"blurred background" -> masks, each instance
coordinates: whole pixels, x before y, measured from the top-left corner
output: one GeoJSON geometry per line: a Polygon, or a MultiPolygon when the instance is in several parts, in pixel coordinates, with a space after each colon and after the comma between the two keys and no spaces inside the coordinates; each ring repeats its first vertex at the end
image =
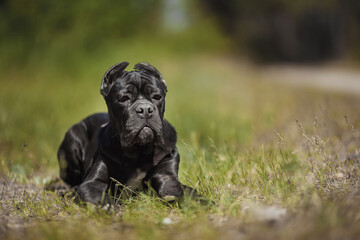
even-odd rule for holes
{"type": "MultiPolygon", "coordinates": [[[[100,81],[104,72],[111,66],[120,61],[129,61],[131,66],[143,61],[150,63],[159,69],[167,81],[169,90],[167,101],[166,117],[176,126],[183,151],[189,145],[201,150],[213,146],[232,146],[237,149],[245,145],[266,139],[263,134],[303,116],[310,108],[304,109],[304,104],[313,105],[316,99],[324,100],[323,95],[302,93],[284,88],[273,81],[285,76],[283,71],[269,71],[265,66],[283,64],[303,64],[317,67],[334,62],[350,63],[356,70],[360,59],[360,2],[356,0],[323,0],[315,1],[254,0],[250,1],[236,0],[106,0],[102,1],[86,0],[71,1],[39,0],[0,0],[0,144],[1,172],[29,176],[38,171],[49,171],[57,175],[56,151],[66,130],[73,124],[90,114],[99,111],[106,111],[106,106],[99,92],[100,81]]],[[[318,72],[299,75],[291,71],[287,76],[297,82],[311,82],[318,72]]],[[[346,104],[349,108],[337,108],[336,114],[343,114],[338,110],[353,112],[352,104],[346,104]]],[[[184,159],[192,159],[190,152],[184,159]]],[[[352,80],[360,75],[351,75],[352,80]]]]}
{"type": "Polygon", "coordinates": [[[227,1],[215,0],[168,0],[102,1],[53,1],[37,0],[33,1],[17,0],[0,0],[1,21],[0,25],[2,69],[25,64],[52,55],[51,60],[66,61],[70,68],[77,57],[95,57],[111,48],[121,45],[133,46],[139,44],[146,48],[156,45],[164,51],[172,50],[180,52],[227,50],[261,61],[291,61],[298,62],[321,61],[343,58],[360,58],[359,38],[360,2],[355,0],[322,0],[318,1],[298,0],[294,1],[272,0],[256,0],[252,1],[232,0],[227,1]]]}
{"type": "Polygon", "coordinates": [[[224,1],[216,0],[205,0],[201,2],[214,13],[223,30],[232,40],[238,50],[260,61],[287,61],[302,62],[325,61],[345,57],[359,58],[359,39],[360,5],[359,1],[353,0],[346,0],[342,1],[334,0],[322,0],[318,1],[300,0],[291,1],[275,0],[266,1],[266,0],[243,1],[239,0],[224,1]]]}

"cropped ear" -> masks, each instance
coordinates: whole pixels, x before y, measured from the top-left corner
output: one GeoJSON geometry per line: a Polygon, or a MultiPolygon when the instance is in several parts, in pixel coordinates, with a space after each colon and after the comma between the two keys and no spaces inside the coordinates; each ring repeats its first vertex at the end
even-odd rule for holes
{"type": "Polygon", "coordinates": [[[122,62],[115,65],[108,69],[104,75],[102,80],[100,89],[100,93],[105,97],[108,95],[110,88],[113,82],[122,75],[124,71],[129,64],[128,62],[122,62]]]}
{"type": "Polygon", "coordinates": [[[158,70],[154,67],[148,63],[139,63],[134,66],[134,68],[135,70],[144,71],[155,76],[157,78],[162,82],[165,88],[166,93],[167,91],[167,87],[166,83],[164,79],[158,70]]]}

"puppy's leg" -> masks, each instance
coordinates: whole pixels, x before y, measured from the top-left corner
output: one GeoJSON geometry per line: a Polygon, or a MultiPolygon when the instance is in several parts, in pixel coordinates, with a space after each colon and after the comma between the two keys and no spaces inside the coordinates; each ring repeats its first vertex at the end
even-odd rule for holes
{"type": "Polygon", "coordinates": [[[181,183],[178,180],[178,173],[179,155],[177,151],[178,150],[174,150],[170,157],[163,159],[155,168],[151,173],[149,179],[152,187],[157,193],[160,197],[167,201],[172,201],[178,198],[183,196],[183,191],[181,183]]]}
{"type": "Polygon", "coordinates": [[[60,176],[62,180],[63,180],[72,187],[80,184],[83,177],[83,164],[85,157],[85,150],[86,140],[84,136],[87,136],[85,129],[81,125],[77,124],[70,128],[66,134],[64,139],[58,151],[58,159],[60,170],[60,176]]]}
{"type": "Polygon", "coordinates": [[[106,164],[102,160],[97,159],[91,168],[89,172],[83,182],[79,186],[76,191],[77,199],[84,202],[88,202],[96,204],[101,204],[105,205],[111,203],[110,198],[107,192],[108,186],[108,172],[106,164]]]}
{"type": "Polygon", "coordinates": [[[102,125],[108,122],[108,115],[104,113],[98,113],[89,116],[80,122],[74,125],[67,131],[58,151],[58,158],[60,169],[60,177],[68,184],[72,187],[79,185],[82,181],[88,164],[94,155],[98,144],[97,137],[102,125]]]}

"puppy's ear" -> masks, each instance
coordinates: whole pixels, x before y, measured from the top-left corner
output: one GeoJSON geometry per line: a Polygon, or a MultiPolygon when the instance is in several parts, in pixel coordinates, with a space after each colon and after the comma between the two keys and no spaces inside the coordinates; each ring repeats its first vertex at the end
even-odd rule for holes
{"type": "Polygon", "coordinates": [[[108,69],[104,75],[102,80],[100,89],[100,93],[105,97],[107,96],[111,86],[114,81],[121,76],[126,68],[129,64],[128,62],[122,62],[115,65],[108,69]]]}
{"type": "Polygon", "coordinates": [[[134,69],[141,71],[144,71],[148,73],[153,75],[161,81],[165,88],[166,93],[167,91],[167,87],[166,83],[164,79],[160,73],[156,68],[151,65],[147,63],[139,63],[134,66],[134,69]]]}

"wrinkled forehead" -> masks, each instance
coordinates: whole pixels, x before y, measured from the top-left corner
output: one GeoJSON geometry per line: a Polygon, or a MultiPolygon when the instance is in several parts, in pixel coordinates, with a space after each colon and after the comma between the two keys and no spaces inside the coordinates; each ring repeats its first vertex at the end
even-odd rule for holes
{"type": "Polygon", "coordinates": [[[124,72],[124,73],[121,78],[119,78],[115,81],[113,87],[112,85],[112,90],[118,91],[125,88],[129,86],[133,86],[139,91],[144,91],[145,89],[146,88],[151,87],[156,88],[161,90],[161,92],[165,93],[165,89],[164,88],[160,82],[160,80],[153,76],[139,71],[133,71],[129,72],[124,72]]]}

